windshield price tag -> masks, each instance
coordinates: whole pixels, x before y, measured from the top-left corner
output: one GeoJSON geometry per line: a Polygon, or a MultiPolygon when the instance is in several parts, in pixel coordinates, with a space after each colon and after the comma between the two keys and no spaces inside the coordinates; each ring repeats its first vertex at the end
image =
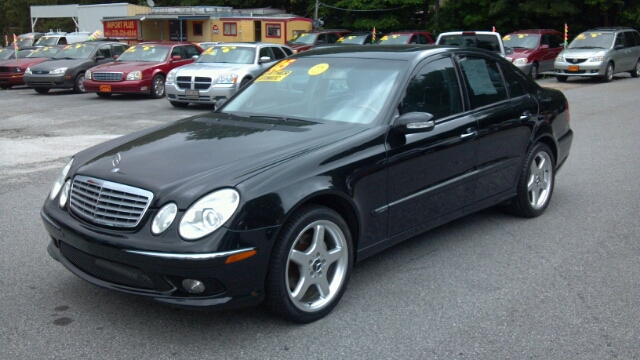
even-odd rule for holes
{"type": "Polygon", "coordinates": [[[291,71],[270,71],[265,73],[255,80],[257,82],[280,82],[290,74],[293,72],[291,71]]]}

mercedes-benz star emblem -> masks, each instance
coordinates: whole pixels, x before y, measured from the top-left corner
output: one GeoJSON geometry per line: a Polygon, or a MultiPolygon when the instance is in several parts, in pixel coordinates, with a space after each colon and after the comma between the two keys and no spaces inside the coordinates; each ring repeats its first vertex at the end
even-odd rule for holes
{"type": "Polygon", "coordinates": [[[113,156],[112,163],[113,167],[118,167],[121,161],[121,157],[120,153],[118,153],[113,156]]]}

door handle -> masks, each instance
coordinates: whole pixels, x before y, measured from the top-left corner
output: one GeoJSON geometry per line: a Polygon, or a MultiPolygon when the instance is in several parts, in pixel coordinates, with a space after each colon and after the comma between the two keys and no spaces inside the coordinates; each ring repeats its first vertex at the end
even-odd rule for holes
{"type": "Polygon", "coordinates": [[[529,111],[525,111],[520,117],[520,120],[523,121],[528,120],[532,115],[533,114],[529,111]]]}
{"type": "Polygon", "coordinates": [[[477,132],[475,128],[467,128],[465,133],[461,134],[461,139],[463,139],[477,135],[477,132]]]}

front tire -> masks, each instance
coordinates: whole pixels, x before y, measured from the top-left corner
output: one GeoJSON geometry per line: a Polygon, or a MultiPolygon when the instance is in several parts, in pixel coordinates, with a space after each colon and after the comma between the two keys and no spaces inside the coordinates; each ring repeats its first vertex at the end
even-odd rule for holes
{"type": "Polygon", "coordinates": [[[550,201],[554,187],[555,173],[555,162],[550,148],[545,143],[536,143],[528,153],[517,184],[517,195],[506,205],[506,209],[510,212],[517,215],[530,218],[539,216],[544,212],[550,201]]]}
{"type": "Polygon", "coordinates": [[[4,85],[0,85],[0,88],[6,90],[8,90],[12,88],[12,85],[8,84],[2,84],[4,85]]]}
{"type": "Polygon", "coordinates": [[[611,82],[613,79],[614,71],[614,67],[613,63],[609,62],[606,67],[604,77],[603,75],[602,81],[605,82],[611,82]]]}
{"type": "Polygon", "coordinates": [[[634,70],[630,71],[630,73],[633,78],[637,78],[640,77],[640,59],[637,60],[634,70]]]}
{"type": "Polygon", "coordinates": [[[84,74],[79,74],[76,78],[74,85],[73,91],[76,93],[85,93],[86,91],[84,87],[84,82],[85,78],[84,74]]]}
{"type": "Polygon", "coordinates": [[[347,224],[338,213],[326,207],[314,205],[304,207],[297,211],[285,225],[274,246],[266,278],[266,305],[270,311],[289,320],[300,323],[308,323],[324,317],[336,306],[346,289],[352,267],[353,249],[351,235],[347,224]]]}
{"type": "Polygon", "coordinates": [[[530,70],[529,74],[532,79],[536,80],[539,76],[539,68],[538,63],[533,63],[530,70]]]}
{"type": "Polygon", "coordinates": [[[156,99],[162,98],[164,95],[165,90],[164,85],[164,77],[161,75],[157,75],[153,78],[151,86],[150,93],[151,98],[156,99]]]}
{"type": "Polygon", "coordinates": [[[188,107],[189,103],[180,102],[174,101],[169,101],[171,105],[177,108],[184,108],[188,107]]]}
{"type": "Polygon", "coordinates": [[[556,75],[556,78],[558,82],[566,82],[568,78],[567,76],[560,75],[556,75]]]}
{"type": "Polygon", "coordinates": [[[37,93],[41,94],[45,94],[49,92],[50,89],[48,88],[35,87],[34,89],[37,93]]]}

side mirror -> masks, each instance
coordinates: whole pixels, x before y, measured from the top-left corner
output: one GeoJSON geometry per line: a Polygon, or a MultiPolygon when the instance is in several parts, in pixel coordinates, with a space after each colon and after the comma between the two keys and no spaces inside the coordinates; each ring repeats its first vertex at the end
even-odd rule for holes
{"type": "Polygon", "coordinates": [[[105,60],[105,57],[101,55],[99,55],[95,57],[95,60],[98,61],[105,60]]]}
{"type": "Polygon", "coordinates": [[[192,61],[193,59],[194,61],[198,59],[199,57],[199,55],[193,55],[192,57],[192,61]]]}
{"type": "Polygon", "coordinates": [[[435,122],[432,120],[434,116],[432,114],[424,112],[411,112],[402,115],[396,119],[393,125],[394,130],[401,134],[406,134],[427,132],[433,130],[435,126],[435,122]]]}
{"type": "Polygon", "coordinates": [[[260,56],[259,63],[267,63],[272,61],[272,59],[268,56],[262,56],[261,58],[260,56]]]}
{"type": "Polygon", "coordinates": [[[172,61],[178,61],[182,60],[181,56],[178,55],[174,55],[171,57],[172,61]]]}
{"type": "Polygon", "coordinates": [[[549,45],[545,44],[543,45],[541,45],[541,49],[548,49],[549,47],[549,45]]]}

